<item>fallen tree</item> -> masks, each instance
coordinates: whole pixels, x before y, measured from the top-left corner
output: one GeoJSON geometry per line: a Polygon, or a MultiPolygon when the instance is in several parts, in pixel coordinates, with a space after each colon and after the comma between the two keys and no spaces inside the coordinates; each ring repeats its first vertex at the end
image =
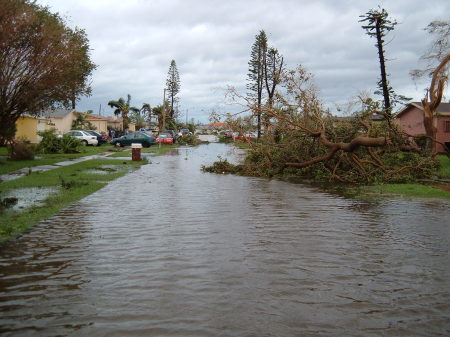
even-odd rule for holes
{"type": "MultiPolygon", "coordinates": [[[[294,70],[286,73],[282,83],[284,90],[277,93],[273,107],[267,106],[260,108],[265,116],[270,116],[270,126],[259,141],[248,140],[248,155],[244,163],[230,171],[246,175],[259,176],[274,176],[293,175],[315,180],[326,180],[367,184],[378,182],[407,182],[430,177],[437,171],[439,163],[429,153],[422,151],[397,127],[390,114],[380,111],[377,103],[371,100],[363,100],[364,109],[353,115],[343,118],[332,116],[323,106],[312,83],[312,76],[302,66],[294,70]]],[[[255,111],[259,107],[249,106],[247,111],[255,111]]]]}

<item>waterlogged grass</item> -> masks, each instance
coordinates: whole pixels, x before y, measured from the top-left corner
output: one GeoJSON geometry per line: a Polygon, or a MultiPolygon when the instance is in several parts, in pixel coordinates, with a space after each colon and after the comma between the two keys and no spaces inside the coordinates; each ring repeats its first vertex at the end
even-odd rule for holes
{"type": "Polygon", "coordinates": [[[37,166],[46,165],[50,165],[68,159],[56,158],[40,158],[42,159],[26,160],[16,161],[12,161],[5,159],[0,159],[0,174],[5,174],[19,170],[23,168],[31,168],[37,166]]]}
{"type": "Polygon", "coordinates": [[[381,196],[396,195],[400,195],[409,198],[431,198],[450,199],[450,192],[448,191],[430,186],[417,184],[386,184],[382,185],[369,186],[361,187],[361,192],[374,196],[378,195],[381,196]]]}
{"type": "MultiPolygon", "coordinates": [[[[103,146],[94,147],[90,146],[82,147],[80,153],[66,154],[36,154],[36,158],[32,160],[13,161],[3,158],[0,159],[0,174],[5,174],[11,172],[16,171],[23,168],[54,164],[61,161],[64,161],[101,153],[113,151],[114,147],[111,145],[101,145],[103,146]]],[[[0,147],[0,155],[7,156],[7,151],[6,147],[0,147]]]]}
{"type": "Polygon", "coordinates": [[[0,244],[15,237],[24,232],[41,220],[51,216],[70,204],[104,187],[108,182],[124,175],[144,163],[145,161],[138,162],[115,160],[97,159],[86,161],[44,172],[37,172],[21,178],[1,183],[0,188],[0,196],[3,191],[20,188],[41,187],[55,187],[55,192],[45,199],[40,207],[35,205],[18,212],[0,211],[0,244]],[[95,170],[102,170],[102,167],[109,167],[105,174],[94,174],[95,170]]]}

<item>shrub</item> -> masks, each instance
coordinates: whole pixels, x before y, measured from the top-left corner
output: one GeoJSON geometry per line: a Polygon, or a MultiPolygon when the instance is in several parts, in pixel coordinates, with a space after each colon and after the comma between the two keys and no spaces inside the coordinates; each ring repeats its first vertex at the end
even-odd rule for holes
{"type": "Polygon", "coordinates": [[[240,169],[240,165],[234,165],[228,162],[227,159],[222,159],[219,155],[219,160],[215,162],[210,166],[206,166],[202,165],[201,167],[202,171],[211,173],[226,174],[235,174],[239,173],[240,169]]]}
{"type": "Polygon", "coordinates": [[[179,137],[177,140],[177,142],[181,145],[190,145],[194,146],[198,145],[202,143],[195,135],[184,135],[186,136],[179,137]]]}
{"type": "Polygon", "coordinates": [[[38,151],[42,153],[59,153],[60,151],[60,140],[56,134],[56,129],[53,128],[48,130],[38,132],[38,135],[42,137],[42,139],[38,147],[38,151]]]}
{"type": "Polygon", "coordinates": [[[81,141],[75,138],[68,135],[58,136],[56,134],[56,129],[47,130],[38,132],[38,135],[42,137],[42,139],[38,147],[38,152],[48,154],[59,153],[75,153],[80,152],[79,149],[82,145],[81,141]]]}
{"type": "Polygon", "coordinates": [[[9,159],[14,160],[30,160],[34,159],[34,147],[28,142],[21,140],[20,141],[14,142],[8,145],[8,155],[9,159]]]}
{"type": "Polygon", "coordinates": [[[69,135],[63,135],[63,137],[59,139],[60,141],[60,151],[63,153],[75,153],[80,152],[80,147],[82,146],[82,142],[78,139],[69,135]]]}

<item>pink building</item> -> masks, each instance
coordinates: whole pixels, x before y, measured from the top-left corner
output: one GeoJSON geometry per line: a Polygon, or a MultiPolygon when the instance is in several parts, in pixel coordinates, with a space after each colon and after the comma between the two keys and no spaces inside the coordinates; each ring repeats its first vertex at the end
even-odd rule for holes
{"type": "MultiPolygon", "coordinates": [[[[425,130],[423,122],[424,119],[423,114],[423,107],[421,102],[414,102],[409,104],[398,113],[397,117],[400,127],[409,134],[414,135],[425,135],[425,130]]],[[[448,144],[447,145],[450,149],[450,103],[441,103],[437,110],[437,114],[434,121],[435,125],[437,128],[437,141],[448,144]]],[[[436,144],[437,152],[444,152],[442,145],[436,144]]]]}

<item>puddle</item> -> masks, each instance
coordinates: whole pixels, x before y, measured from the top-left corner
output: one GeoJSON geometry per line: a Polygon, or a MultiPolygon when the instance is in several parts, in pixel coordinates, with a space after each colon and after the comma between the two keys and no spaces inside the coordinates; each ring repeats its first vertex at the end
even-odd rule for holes
{"type": "Polygon", "coordinates": [[[175,156],[180,154],[179,148],[175,148],[175,149],[165,152],[161,153],[158,151],[145,151],[141,152],[142,157],[143,156],[147,156],[151,157],[160,155],[165,156],[175,156]]]}
{"type": "Polygon", "coordinates": [[[9,190],[1,193],[0,198],[4,200],[8,199],[12,200],[17,198],[17,202],[12,203],[10,206],[11,207],[0,209],[0,213],[7,211],[19,211],[32,206],[42,206],[45,199],[49,197],[52,193],[56,192],[57,189],[53,187],[49,187],[43,188],[36,187],[32,188],[25,188],[9,190]]]}
{"type": "Polygon", "coordinates": [[[219,142],[219,138],[217,136],[213,135],[198,135],[198,139],[201,141],[212,142],[216,143],[219,142]]]}
{"type": "Polygon", "coordinates": [[[104,165],[95,169],[87,170],[84,172],[90,174],[95,174],[104,175],[117,172],[120,171],[121,167],[122,166],[117,167],[117,165],[104,165]]]}

